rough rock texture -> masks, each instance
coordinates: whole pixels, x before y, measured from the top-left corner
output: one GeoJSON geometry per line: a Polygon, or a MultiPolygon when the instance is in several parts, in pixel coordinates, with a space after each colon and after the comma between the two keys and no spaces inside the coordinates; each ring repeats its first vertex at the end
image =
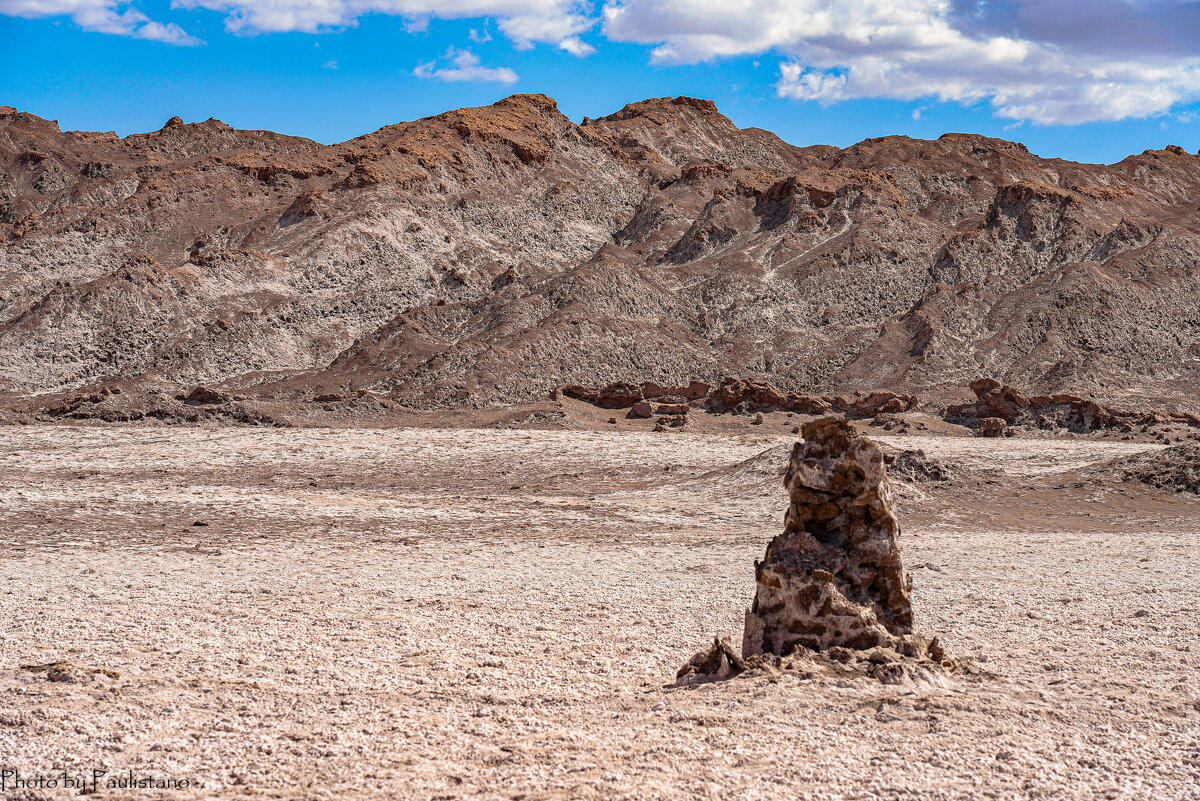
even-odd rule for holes
{"type": "Polygon", "coordinates": [[[922,449],[908,449],[884,448],[884,459],[887,472],[890,478],[912,483],[937,482],[949,481],[964,472],[961,468],[955,469],[943,461],[929,456],[922,449]]]}
{"type": "Polygon", "coordinates": [[[785,656],[800,648],[822,652],[835,647],[863,650],[879,647],[899,650],[904,636],[913,634],[911,580],[902,566],[897,540],[901,529],[892,509],[891,491],[885,471],[883,451],[841,419],[825,418],[806,424],[801,431],[805,441],[794,446],[785,483],[791,496],[783,533],[770,542],[764,559],[756,564],[757,592],[746,618],[742,656],[769,653],[785,656]]]}
{"type": "Polygon", "coordinates": [[[59,130],[57,123],[0,107],[0,392],[73,391],[120,379],[166,380],[176,393],[201,384],[259,396],[290,392],[312,396],[363,388],[419,408],[478,406],[543,398],[557,385],[655,382],[678,387],[735,374],[768,381],[781,391],[827,396],[871,388],[906,394],[965,383],[985,372],[1032,392],[1137,402],[1169,399],[1196,412],[1200,371],[1200,214],[1200,159],[1177,148],[1143,153],[1113,165],[1076,164],[1033,156],[1021,144],[950,133],[932,142],[885,136],[848,148],[790,146],[764,130],[737,128],[707,100],[654,98],[577,126],[543,95],[517,95],[494,104],[397,124],[334,146],[261,131],[238,131],[216,120],[187,124],[176,118],[158,131],[128,136],[59,130]]]}
{"type": "Polygon", "coordinates": [[[707,649],[696,654],[677,672],[676,683],[682,686],[710,681],[727,679],[745,670],[745,663],[727,639],[715,638],[713,644],[707,649]]]}
{"type": "Polygon", "coordinates": [[[1184,444],[1116,459],[1094,467],[1085,474],[1089,478],[1110,481],[1114,480],[1134,482],[1167,492],[1200,494],[1200,446],[1193,444],[1184,444]]]}

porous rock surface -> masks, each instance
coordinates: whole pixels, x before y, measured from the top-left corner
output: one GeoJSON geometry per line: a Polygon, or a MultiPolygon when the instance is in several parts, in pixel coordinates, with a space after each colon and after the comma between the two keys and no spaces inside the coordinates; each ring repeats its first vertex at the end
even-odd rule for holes
{"type": "Polygon", "coordinates": [[[770,542],[764,559],[756,563],[757,590],[752,608],[747,612],[742,655],[771,653],[785,657],[799,647],[819,652],[838,646],[862,651],[876,647],[896,648],[900,638],[913,632],[911,581],[903,566],[897,541],[901,529],[892,508],[891,490],[886,475],[883,451],[841,419],[825,418],[806,424],[801,431],[805,441],[794,446],[785,483],[791,496],[783,533],[770,542]]]}
{"type": "MultiPolygon", "coordinates": [[[[939,639],[915,634],[911,598],[911,580],[903,566],[898,545],[900,527],[894,511],[884,451],[843,419],[828,416],[808,423],[802,429],[804,440],[793,446],[785,480],[790,497],[784,532],[770,541],[764,559],[755,563],[757,587],[752,607],[746,611],[741,656],[737,655],[728,641],[716,637],[711,647],[694,655],[677,673],[676,684],[686,686],[747,674],[784,672],[840,679],[868,676],[886,684],[913,682],[945,686],[948,672],[971,672],[962,662],[947,658],[939,639]]],[[[739,465],[738,472],[762,467],[763,459],[780,453],[777,447],[739,465]]],[[[903,451],[908,460],[925,461],[923,452],[903,451]]]]}

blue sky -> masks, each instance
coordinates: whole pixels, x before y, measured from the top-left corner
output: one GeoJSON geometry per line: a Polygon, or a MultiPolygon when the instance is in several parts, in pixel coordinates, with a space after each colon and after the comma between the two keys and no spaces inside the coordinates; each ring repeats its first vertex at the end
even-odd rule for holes
{"type": "Polygon", "coordinates": [[[768,128],[792,143],[848,145],[865,138],[896,133],[930,139],[948,131],[974,132],[1021,141],[1037,154],[1104,163],[1169,143],[1200,151],[1200,3],[1181,0],[1003,0],[899,0],[849,3],[836,0],[618,0],[588,5],[565,0],[168,0],[0,0],[0,102],[60,121],[63,128],[128,133],[156,129],[174,114],[192,122],[215,116],[236,127],[268,129],[334,143],[398,121],[491,102],[514,92],[544,92],[572,119],[602,115],[645,97],[685,94],[713,99],[738,125],[768,128]]]}

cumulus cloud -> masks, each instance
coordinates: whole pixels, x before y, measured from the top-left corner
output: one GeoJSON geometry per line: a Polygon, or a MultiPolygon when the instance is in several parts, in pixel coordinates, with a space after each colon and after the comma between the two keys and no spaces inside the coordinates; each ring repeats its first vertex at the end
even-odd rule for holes
{"type": "MultiPolygon", "coordinates": [[[[649,45],[652,63],[687,64],[734,56],[778,54],[776,92],[782,97],[827,104],[859,97],[990,105],[998,117],[1055,125],[1169,114],[1200,98],[1200,0],[603,0],[512,0],[171,0],[175,8],[208,9],[225,15],[226,29],[236,33],[300,31],[314,33],[353,26],[361,16],[374,13],[401,16],[414,31],[438,19],[483,19],[470,39],[481,44],[491,38],[490,25],[520,50],[546,43],[580,57],[596,51],[582,36],[597,26],[609,40],[649,45]]],[[[122,0],[0,0],[0,14],[27,16],[69,15],[87,29],[180,44],[198,43],[177,26],[153,21],[122,0]]],[[[416,74],[448,80],[517,80],[511,69],[481,67],[476,57],[465,50],[445,58],[449,64],[422,64],[416,74]]]]}
{"type": "Polygon", "coordinates": [[[461,50],[451,47],[444,57],[450,65],[438,67],[437,62],[429,62],[418,65],[414,70],[414,75],[421,78],[434,78],[445,81],[458,82],[498,82],[506,84],[515,83],[518,79],[517,73],[508,67],[481,67],[480,58],[469,50],[461,50]]]}
{"type": "Polygon", "coordinates": [[[28,18],[68,16],[83,29],[88,31],[127,36],[175,45],[188,46],[203,44],[200,40],[188,34],[175,23],[164,23],[153,20],[134,8],[124,8],[126,4],[115,0],[0,0],[0,14],[28,18]]]}
{"type": "Polygon", "coordinates": [[[935,99],[966,104],[987,100],[1000,117],[1055,125],[1156,115],[1200,96],[1200,25],[1179,26],[1180,20],[1200,20],[1200,3],[1189,0],[1068,0],[1050,3],[1036,0],[612,0],[603,8],[604,32],[609,39],[653,45],[652,62],[679,64],[771,51],[785,54],[776,88],[779,96],[826,103],[855,98],[935,99]]]}

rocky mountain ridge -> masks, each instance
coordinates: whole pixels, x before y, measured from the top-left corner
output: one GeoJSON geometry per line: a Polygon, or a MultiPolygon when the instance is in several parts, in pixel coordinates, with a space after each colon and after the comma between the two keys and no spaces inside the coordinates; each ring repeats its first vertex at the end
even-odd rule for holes
{"type": "Polygon", "coordinates": [[[764,130],[736,128],[711,102],[689,98],[653,98],[576,126],[543,95],[517,95],[494,104],[395,125],[337,145],[174,118],[158,132],[128,136],[60,131],[54,122],[0,107],[0,391],[14,397],[89,388],[116,380],[186,389],[203,384],[250,395],[299,398],[365,390],[419,408],[490,406],[544,398],[558,386],[654,382],[668,387],[735,376],[769,381],[783,391],[831,395],[865,390],[946,394],[986,375],[1037,394],[1070,393],[1129,406],[1163,404],[1195,412],[1200,351],[1200,158],[1176,148],[1147,152],[1106,167],[1037,158],[1020,145],[975,135],[948,134],[933,142],[886,136],[847,148],[790,146],[764,130]]]}

